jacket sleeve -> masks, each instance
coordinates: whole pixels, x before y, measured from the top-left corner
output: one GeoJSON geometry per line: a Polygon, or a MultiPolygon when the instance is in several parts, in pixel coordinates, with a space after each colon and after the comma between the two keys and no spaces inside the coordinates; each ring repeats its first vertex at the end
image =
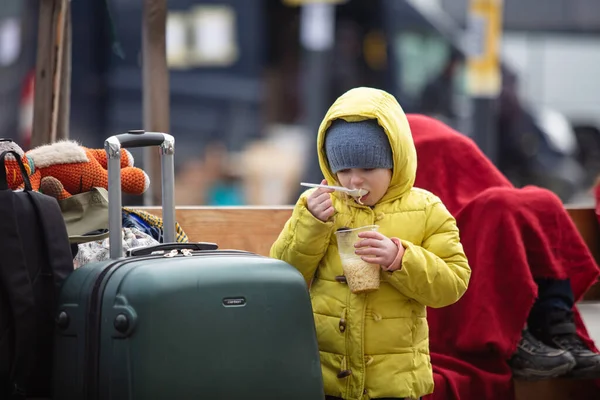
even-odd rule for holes
{"type": "Polygon", "coordinates": [[[328,247],[333,227],[333,221],[322,222],[311,214],[306,205],[306,195],[310,190],[301,196],[294,208],[292,215],[285,225],[277,240],[273,244],[270,251],[270,257],[285,261],[300,271],[308,286],[312,280],[316,270],[328,247]]]}
{"type": "Polygon", "coordinates": [[[460,240],[458,227],[455,220],[442,203],[439,201],[431,205],[427,213],[427,221],[422,246],[418,246],[408,241],[400,240],[406,251],[402,259],[401,269],[383,274],[386,280],[405,296],[412,298],[429,307],[438,308],[450,305],[456,302],[466,291],[470,277],[471,271],[460,240]]]}

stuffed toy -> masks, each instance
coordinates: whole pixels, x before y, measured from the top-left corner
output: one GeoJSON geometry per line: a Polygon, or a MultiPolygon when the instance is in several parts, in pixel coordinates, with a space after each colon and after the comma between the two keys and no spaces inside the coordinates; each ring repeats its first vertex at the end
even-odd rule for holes
{"type": "MultiPolygon", "coordinates": [[[[76,194],[86,192],[95,187],[108,188],[107,156],[104,150],[86,148],[73,141],[61,141],[41,146],[24,153],[26,157],[32,161],[35,171],[40,177],[39,190],[43,193],[62,200],[76,194]]],[[[149,178],[144,171],[139,168],[134,167],[134,158],[128,150],[121,149],[121,180],[122,192],[139,195],[145,192],[149,186],[149,178]]]]}
{"type": "MultiPolygon", "coordinates": [[[[32,159],[26,155],[20,146],[10,139],[0,139],[0,154],[5,151],[11,150],[16,152],[20,156],[28,175],[33,190],[38,191],[41,183],[41,176],[40,171],[36,170],[32,159]]],[[[5,166],[7,173],[7,182],[10,189],[15,190],[23,188],[23,179],[17,163],[13,155],[9,153],[5,158],[5,166]]]]}

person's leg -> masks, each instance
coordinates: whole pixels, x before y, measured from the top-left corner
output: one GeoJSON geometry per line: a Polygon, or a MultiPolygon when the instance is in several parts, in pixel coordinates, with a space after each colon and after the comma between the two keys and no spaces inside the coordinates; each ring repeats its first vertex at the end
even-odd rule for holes
{"type": "Polygon", "coordinates": [[[574,358],[577,363],[567,376],[578,378],[596,379],[600,377],[600,355],[589,350],[576,333],[573,311],[574,299],[569,280],[535,279],[539,289],[538,299],[531,310],[528,320],[528,328],[534,336],[549,346],[568,351],[574,358]]]}
{"type": "Polygon", "coordinates": [[[561,280],[543,278],[534,279],[538,287],[538,298],[531,310],[528,319],[528,325],[530,330],[535,334],[552,326],[555,332],[568,333],[575,333],[575,325],[571,318],[574,301],[569,279],[561,280]]]}
{"type": "MultiPolygon", "coordinates": [[[[509,362],[514,376],[524,379],[549,379],[563,375],[574,367],[576,361],[567,351],[547,346],[524,329],[538,293],[534,276],[560,276],[561,272],[553,261],[552,244],[546,239],[546,232],[535,209],[528,204],[529,198],[520,190],[498,188],[487,190],[475,199],[456,216],[466,253],[473,270],[470,287],[465,296],[471,303],[462,302],[463,306],[470,305],[460,317],[465,320],[464,314],[472,319],[465,325],[477,327],[479,335],[469,335],[469,343],[477,343],[482,352],[497,345],[499,354],[511,354],[509,362]],[[476,301],[468,297],[474,293],[479,294],[481,298],[476,301]],[[490,315],[483,324],[481,316],[490,315]],[[473,314],[468,313],[473,309],[478,311],[473,314]],[[500,211],[490,213],[491,209],[500,211]],[[485,286],[485,290],[477,289],[485,286]]],[[[465,334],[453,341],[453,346],[462,341],[465,334]]],[[[471,345],[466,350],[473,351],[475,346],[471,345]]]]}
{"type": "Polygon", "coordinates": [[[521,189],[519,195],[505,201],[506,208],[511,210],[510,215],[518,222],[520,239],[526,255],[528,267],[535,284],[538,288],[538,295],[527,317],[527,328],[531,334],[524,334],[519,344],[517,352],[511,362],[513,372],[529,375],[534,379],[539,371],[541,377],[551,378],[555,376],[552,372],[560,372],[561,368],[556,363],[562,359],[563,364],[572,364],[574,359],[573,376],[595,376],[600,373],[600,357],[591,351],[576,333],[577,329],[574,318],[574,303],[591,281],[596,279],[598,271],[593,260],[558,198],[553,194],[538,188],[521,189]],[[567,354],[559,354],[556,350],[563,350],[567,354]]]}

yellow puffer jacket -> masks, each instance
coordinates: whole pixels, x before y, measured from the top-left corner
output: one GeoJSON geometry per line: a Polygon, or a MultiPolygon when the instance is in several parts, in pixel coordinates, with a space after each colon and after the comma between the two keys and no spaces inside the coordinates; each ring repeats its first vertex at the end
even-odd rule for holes
{"type": "Polygon", "coordinates": [[[336,213],[330,221],[324,223],[312,216],[305,204],[311,189],[301,196],[290,219],[271,249],[271,256],[288,262],[301,272],[310,288],[326,394],[349,399],[366,399],[386,397],[417,398],[433,391],[433,380],[429,352],[426,307],[444,307],[457,301],[466,290],[470,276],[470,269],[459,238],[459,233],[454,219],[437,197],[425,190],[414,188],[417,158],[409,126],[404,113],[395,98],[383,91],[367,88],[356,88],[341,96],[330,108],[320,127],[317,139],[320,167],[330,185],[340,185],[329,169],[324,151],[324,135],[333,120],[340,118],[350,121],[377,119],[389,137],[394,159],[394,168],[389,190],[375,207],[362,206],[336,192],[332,196],[336,213]],[[399,237],[406,249],[400,269],[392,273],[382,271],[380,290],[365,294],[352,294],[345,283],[337,282],[335,277],[343,274],[334,232],[341,227],[357,227],[376,223],[381,233],[389,237],[399,237]]]}

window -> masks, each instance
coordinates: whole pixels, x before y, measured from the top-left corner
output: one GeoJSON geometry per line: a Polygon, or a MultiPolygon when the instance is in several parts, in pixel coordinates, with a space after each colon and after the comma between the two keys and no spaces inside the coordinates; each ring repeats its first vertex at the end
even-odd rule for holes
{"type": "Polygon", "coordinates": [[[3,4],[0,8],[0,67],[8,67],[14,64],[18,59],[21,52],[21,44],[22,40],[21,27],[21,18],[23,9],[22,4],[22,0],[3,0],[3,4]]]}

